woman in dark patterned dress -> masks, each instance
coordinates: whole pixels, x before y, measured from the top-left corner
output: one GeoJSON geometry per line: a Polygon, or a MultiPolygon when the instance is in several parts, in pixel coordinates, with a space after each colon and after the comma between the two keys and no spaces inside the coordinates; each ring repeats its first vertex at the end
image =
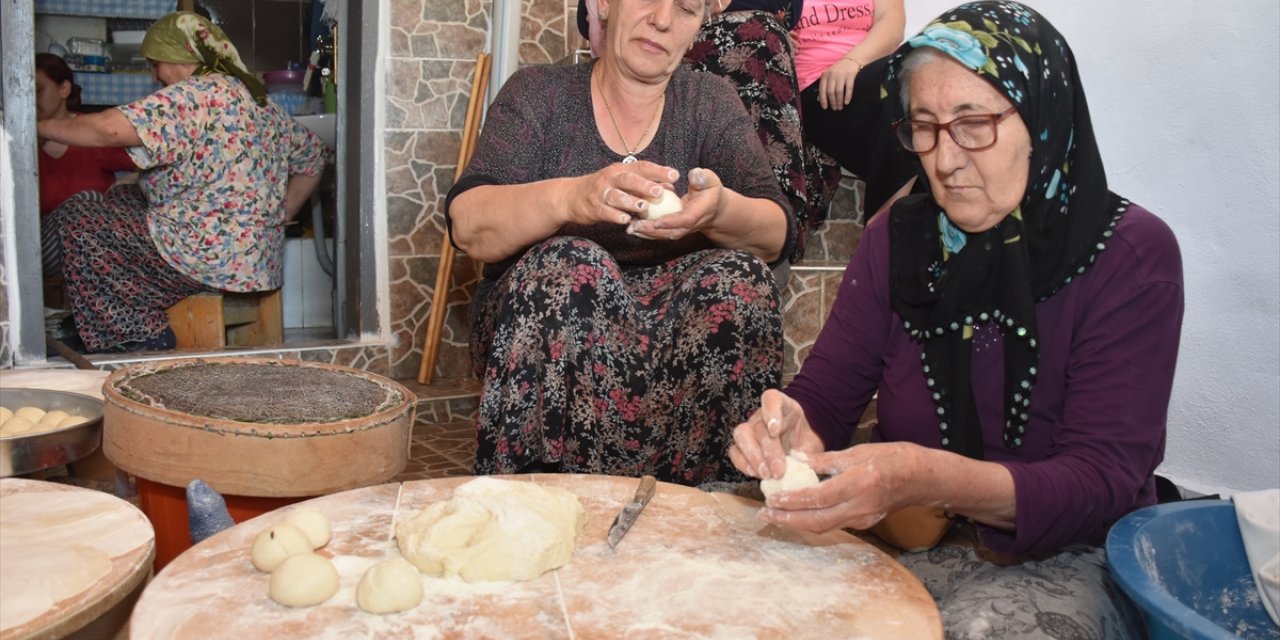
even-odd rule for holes
{"type": "Polygon", "coordinates": [[[616,0],[602,4],[609,42],[602,58],[582,65],[527,67],[508,80],[489,112],[474,158],[447,199],[447,218],[456,246],[488,264],[473,307],[471,343],[473,366],[483,385],[478,422],[477,474],[552,471],[624,475],[653,474],[662,480],[690,485],[739,477],[726,458],[732,428],[756,405],[763,390],[780,382],[782,341],[779,293],[769,263],[782,264],[793,248],[796,225],[740,100],[724,79],[690,71],[680,63],[704,19],[704,0],[616,0]],[[682,195],[683,212],[652,220],[643,218],[664,185],[682,195]]]}

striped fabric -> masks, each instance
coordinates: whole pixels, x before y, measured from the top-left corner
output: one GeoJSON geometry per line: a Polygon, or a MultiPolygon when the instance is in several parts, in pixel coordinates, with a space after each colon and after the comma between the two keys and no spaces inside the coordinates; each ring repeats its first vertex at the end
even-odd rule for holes
{"type": "Polygon", "coordinates": [[[34,9],[36,13],[117,18],[135,18],[156,19],[176,10],[177,6],[176,0],[35,0],[34,9]]]}

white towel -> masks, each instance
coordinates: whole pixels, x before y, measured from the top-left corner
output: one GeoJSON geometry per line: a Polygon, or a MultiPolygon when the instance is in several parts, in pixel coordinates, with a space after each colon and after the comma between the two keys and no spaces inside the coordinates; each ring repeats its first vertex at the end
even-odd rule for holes
{"type": "Polygon", "coordinates": [[[1264,605],[1273,621],[1280,625],[1280,488],[1235,494],[1232,499],[1236,508],[1237,518],[1249,564],[1264,605]]]}

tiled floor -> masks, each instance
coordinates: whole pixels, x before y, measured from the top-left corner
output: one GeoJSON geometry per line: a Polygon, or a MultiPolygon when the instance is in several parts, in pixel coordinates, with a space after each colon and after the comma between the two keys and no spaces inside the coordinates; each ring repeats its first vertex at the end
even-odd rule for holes
{"type": "Polygon", "coordinates": [[[418,424],[413,432],[407,467],[394,481],[403,481],[455,476],[472,475],[475,440],[474,424],[468,421],[433,424],[418,424]]]}

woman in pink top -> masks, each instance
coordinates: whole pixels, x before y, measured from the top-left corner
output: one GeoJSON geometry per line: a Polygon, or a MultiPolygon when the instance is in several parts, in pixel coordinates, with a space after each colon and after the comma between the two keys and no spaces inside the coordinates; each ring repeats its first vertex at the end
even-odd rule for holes
{"type": "Polygon", "coordinates": [[[892,52],[903,39],[905,18],[902,0],[812,0],[807,2],[792,34],[795,45],[795,64],[800,90],[815,99],[822,109],[841,110],[852,100],[857,73],[869,63],[892,52]]]}

